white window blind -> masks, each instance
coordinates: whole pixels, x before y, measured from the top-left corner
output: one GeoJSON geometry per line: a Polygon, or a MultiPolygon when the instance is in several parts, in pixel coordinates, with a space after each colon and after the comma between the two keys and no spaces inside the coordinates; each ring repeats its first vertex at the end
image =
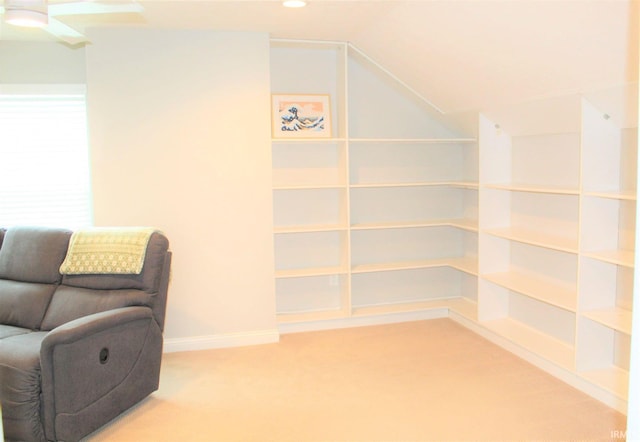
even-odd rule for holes
{"type": "Polygon", "coordinates": [[[0,173],[0,228],[15,225],[33,225],[75,228],[90,226],[92,221],[89,162],[86,121],[86,103],[84,87],[56,86],[39,87],[31,86],[18,86],[10,87],[3,85],[0,89],[0,163],[3,167],[0,173]]]}

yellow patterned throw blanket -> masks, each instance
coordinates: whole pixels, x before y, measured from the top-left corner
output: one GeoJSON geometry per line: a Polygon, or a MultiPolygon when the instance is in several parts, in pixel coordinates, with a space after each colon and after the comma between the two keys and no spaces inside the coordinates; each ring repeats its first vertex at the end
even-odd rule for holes
{"type": "Polygon", "coordinates": [[[64,275],[97,274],[141,274],[147,246],[150,236],[156,230],[152,228],[126,227],[115,227],[113,228],[95,228],[75,231],[71,237],[66,257],[60,268],[60,273],[64,275]]]}

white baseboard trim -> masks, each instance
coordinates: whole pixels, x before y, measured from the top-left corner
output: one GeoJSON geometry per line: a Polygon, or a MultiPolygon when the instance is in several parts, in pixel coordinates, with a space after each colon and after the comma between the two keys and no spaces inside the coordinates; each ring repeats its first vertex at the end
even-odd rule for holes
{"type": "Polygon", "coordinates": [[[451,311],[449,317],[453,320],[495,344],[503,348],[553,376],[612,408],[626,415],[627,413],[627,401],[610,392],[599,387],[584,379],[577,374],[550,362],[534,353],[503,337],[498,335],[479,324],[451,311]]]}
{"type": "Polygon", "coordinates": [[[434,308],[434,309],[419,311],[394,313],[366,316],[313,321],[298,323],[284,323],[279,325],[279,331],[283,334],[314,331],[377,325],[414,321],[448,317],[448,308],[434,308]]]}
{"type": "Polygon", "coordinates": [[[354,327],[367,326],[446,317],[448,316],[448,309],[443,308],[423,311],[398,313],[363,317],[354,317],[342,319],[315,321],[302,323],[280,324],[279,329],[242,332],[203,336],[195,336],[183,338],[169,338],[164,341],[163,353],[167,353],[225,348],[273,343],[279,342],[280,334],[354,327]]]}
{"type": "Polygon", "coordinates": [[[275,343],[279,342],[279,331],[276,329],[262,330],[232,333],[228,333],[216,335],[187,337],[188,338],[169,338],[164,341],[163,353],[169,353],[187,351],[192,351],[224,348],[275,343]]]}

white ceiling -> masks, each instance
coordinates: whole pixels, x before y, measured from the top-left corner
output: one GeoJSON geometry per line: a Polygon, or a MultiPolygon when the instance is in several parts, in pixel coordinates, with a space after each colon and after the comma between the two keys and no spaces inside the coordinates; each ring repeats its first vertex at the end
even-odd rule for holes
{"type": "MultiPolygon", "coordinates": [[[[275,38],[312,39],[350,42],[399,78],[439,109],[447,113],[481,109],[506,103],[576,92],[587,92],[638,82],[638,20],[640,15],[639,0],[359,0],[347,1],[313,0],[303,9],[289,9],[282,7],[279,0],[252,1],[248,0],[148,0],[139,2],[146,8],[142,15],[132,14],[96,16],[57,16],[60,20],[81,31],[87,27],[111,25],[174,28],[234,30],[268,32],[275,38]]],[[[5,24],[0,30],[0,39],[49,40],[44,31],[17,32],[5,24]]]]}

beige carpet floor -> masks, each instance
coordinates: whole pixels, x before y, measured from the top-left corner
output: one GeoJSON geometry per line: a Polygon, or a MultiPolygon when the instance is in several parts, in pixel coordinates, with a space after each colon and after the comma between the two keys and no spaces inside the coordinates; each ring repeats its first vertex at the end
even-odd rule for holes
{"type": "Polygon", "coordinates": [[[91,441],[382,441],[490,440],[618,440],[625,428],[626,417],[480,337],[449,319],[439,319],[397,324],[284,335],[280,343],[249,347],[165,354],[159,391],[115,421],[90,436],[91,441]]]}

